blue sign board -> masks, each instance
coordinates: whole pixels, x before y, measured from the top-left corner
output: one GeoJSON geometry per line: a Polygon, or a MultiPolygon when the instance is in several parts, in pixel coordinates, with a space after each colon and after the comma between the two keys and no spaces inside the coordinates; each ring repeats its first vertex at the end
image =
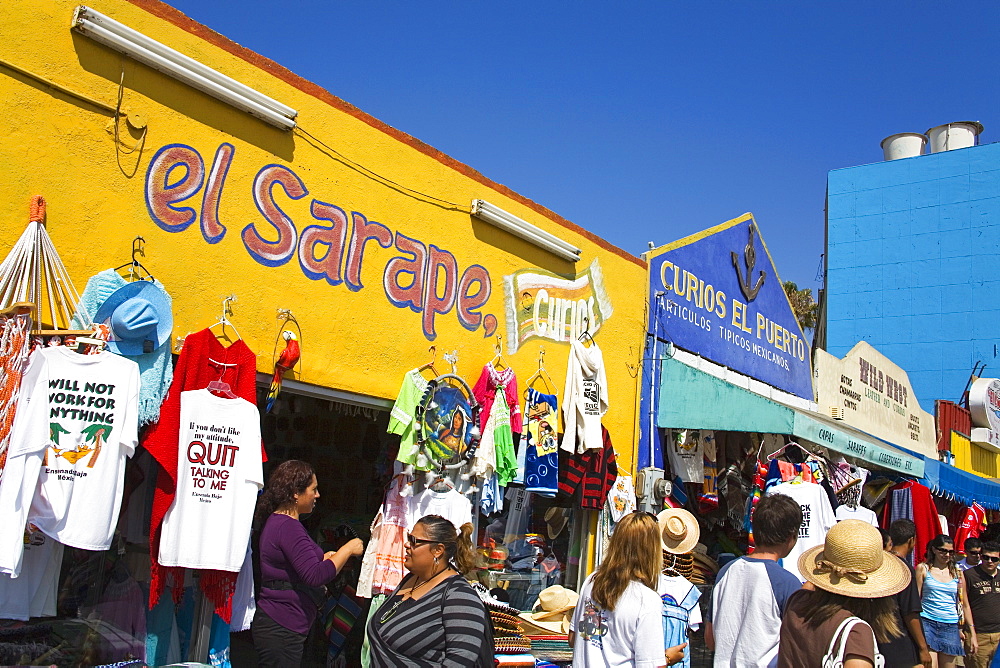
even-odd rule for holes
{"type": "Polygon", "coordinates": [[[813,400],[810,348],[796,319],[753,216],[748,214],[649,252],[649,309],[648,332],[654,340],[667,341],[678,347],[799,397],[813,400]]]}

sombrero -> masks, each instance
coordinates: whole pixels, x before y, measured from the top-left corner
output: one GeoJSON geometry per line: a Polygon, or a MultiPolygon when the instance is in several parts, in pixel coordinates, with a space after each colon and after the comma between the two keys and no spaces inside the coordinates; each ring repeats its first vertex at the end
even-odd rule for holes
{"type": "Polygon", "coordinates": [[[881,598],[901,592],[909,583],[911,578],[909,570],[902,560],[882,549],[882,538],[878,529],[864,521],[849,519],[837,523],[826,535],[825,544],[808,549],[798,559],[799,573],[818,588],[834,593],[856,598],[881,598]]]}
{"type": "Polygon", "coordinates": [[[659,524],[661,541],[663,549],[673,554],[684,554],[690,552],[700,539],[700,527],[694,515],[685,509],[677,508],[671,508],[661,511],[656,517],[659,524]]]}

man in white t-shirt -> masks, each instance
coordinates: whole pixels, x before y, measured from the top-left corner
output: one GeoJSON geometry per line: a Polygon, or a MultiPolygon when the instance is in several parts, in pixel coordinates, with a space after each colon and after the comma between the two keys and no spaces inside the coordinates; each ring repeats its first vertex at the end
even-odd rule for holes
{"type": "Polygon", "coordinates": [[[800,506],[788,496],[777,495],[763,498],[755,508],[752,525],[756,549],[751,556],[742,557],[724,565],[718,575],[710,603],[705,638],[707,646],[715,651],[714,668],[767,668],[776,665],[781,619],[787,598],[801,587],[797,578],[779,565],[778,560],[788,556],[796,542],[803,519],[800,506]]]}

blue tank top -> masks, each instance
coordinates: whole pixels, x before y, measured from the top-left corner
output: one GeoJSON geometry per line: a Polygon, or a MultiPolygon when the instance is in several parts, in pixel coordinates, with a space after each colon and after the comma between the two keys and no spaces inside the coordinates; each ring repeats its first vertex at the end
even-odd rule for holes
{"type": "Polygon", "coordinates": [[[942,583],[933,577],[928,570],[923,583],[921,602],[922,606],[921,616],[942,623],[957,623],[959,619],[957,600],[959,582],[958,577],[946,583],[942,583]]]}

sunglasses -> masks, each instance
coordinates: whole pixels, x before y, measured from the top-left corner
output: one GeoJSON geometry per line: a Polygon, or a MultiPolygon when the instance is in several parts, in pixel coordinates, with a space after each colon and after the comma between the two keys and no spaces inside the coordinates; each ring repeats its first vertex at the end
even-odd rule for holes
{"type": "Polygon", "coordinates": [[[424,544],[439,544],[440,541],[429,540],[425,539],[420,539],[416,537],[411,534],[407,534],[406,540],[411,549],[424,544]]]}
{"type": "Polygon", "coordinates": [[[947,549],[938,547],[934,548],[939,552],[943,554],[952,554],[956,551],[953,549],[947,549]]]}
{"type": "Polygon", "coordinates": [[[968,550],[967,553],[968,556],[978,556],[982,554],[982,552],[977,550],[968,550]]]}
{"type": "Polygon", "coordinates": [[[986,555],[982,556],[982,560],[985,562],[1000,562],[1000,556],[984,556],[986,555]]]}

